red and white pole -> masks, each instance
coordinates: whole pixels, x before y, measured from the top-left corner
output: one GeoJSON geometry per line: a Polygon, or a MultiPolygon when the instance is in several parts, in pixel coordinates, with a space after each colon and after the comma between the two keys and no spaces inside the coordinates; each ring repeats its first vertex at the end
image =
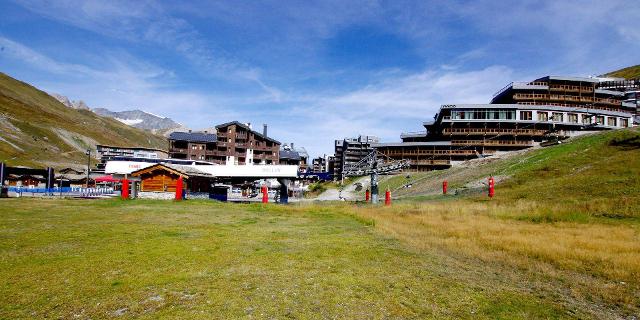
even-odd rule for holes
{"type": "Polygon", "coordinates": [[[446,195],[447,193],[448,184],[447,180],[444,180],[442,186],[443,194],[446,195]]]}
{"type": "Polygon", "coordinates": [[[385,206],[390,206],[391,204],[391,194],[389,190],[386,190],[385,195],[385,206]]]}
{"type": "Polygon", "coordinates": [[[365,193],[365,201],[368,202],[370,201],[370,192],[368,188],[365,193]]]}

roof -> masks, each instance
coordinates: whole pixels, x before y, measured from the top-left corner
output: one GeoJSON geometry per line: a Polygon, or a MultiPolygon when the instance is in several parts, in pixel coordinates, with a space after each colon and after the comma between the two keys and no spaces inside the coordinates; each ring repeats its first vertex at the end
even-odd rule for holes
{"type": "Polygon", "coordinates": [[[132,147],[116,146],[110,145],[98,144],[97,146],[96,144],[96,149],[99,147],[113,148],[124,149],[143,150],[152,151],[156,151],[167,152],[167,150],[159,149],[155,148],[139,147],[132,147]]]}
{"type": "Polygon", "coordinates": [[[600,81],[597,79],[585,77],[581,77],[563,76],[554,76],[550,75],[550,76],[543,77],[535,80],[549,79],[549,80],[570,81],[575,81],[586,82],[597,83],[600,81]]]}
{"type": "Polygon", "coordinates": [[[280,145],[282,143],[274,139],[264,135],[261,133],[250,128],[249,126],[238,121],[230,121],[232,122],[228,122],[215,126],[216,130],[217,129],[230,126],[231,125],[235,125],[243,128],[251,132],[255,135],[264,139],[275,143],[280,145]]]}
{"type": "Polygon", "coordinates": [[[153,171],[159,169],[163,169],[169,171],[187,178],[195,176],[204,177],[213,177],[213,175],[202,171],[198,169],[193,166],[180,165],[163,163],[159,163],[152,166],[137,170],[131,173],[132,176],[138,176],[144,173],[153,171]]]}
{"type": "Polygon", "coordinates": [[[297,151],[291,150],[280,149],[279,154],[279,158],[281,159],[285,159],[300,160],[301,158],[300,154],[297,151]]]}
{"type": "Polygon", "coordinates": [[[215,134],[200,132],[172,132],[169,136],[169,140],[183,140],[191,142],[206,142],[213,143],[217,142],[217,135],[215,134]]]}

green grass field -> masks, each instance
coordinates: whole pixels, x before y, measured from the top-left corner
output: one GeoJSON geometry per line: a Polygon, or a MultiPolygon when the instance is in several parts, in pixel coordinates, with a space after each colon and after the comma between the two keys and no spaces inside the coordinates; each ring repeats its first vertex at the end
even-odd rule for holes
{"type": "MultiPolygon", "coordinates": [[[[419,217],[413,205],[400,205],[390,208],[359,207],[347,204],[290,206],[227,204],[199,201],[188,202],[97,200],[44,200],[23,198],[3,200],[0,224],[0,318],[203,318],[471,318],[475,319],[588,318],[612,318],[638,311],[637,280],[624,278],[628,286],[609,281],[619,299],[610,305],[594,292],[591,298],[572,292],[571,278],[557,273],[580,274],[582,283],[575,283],[575,291],[590,284],[588,270],[560,265],[546,276],[527,266],[537,260],[521,260],[526,253],[502,249],[503,256],[490,257],[496,248],[482,246],[487,239],[467,238],[439,232],[453,231],[453,225],[433,225],[443,230],[429,232],[430,222],[425,220],[408,229],[426,231],[429,235],[415,244],[402,233],[409,220],[392,220],[409,216],[419,217]]],[[[537,240],[540,235],[553,236],[553,228],[541,234],[531,222],[504,223],[504,219],[471,212],[458,218],[445,211],[429,217],[472,225],[466,218],[473,217],[488,226],[510,230],[514,234],[527,234],[537,240]]],[[[621,241],[638,241],[638,228],[621,241]]],[[[591,245],[588,237],[578,237],[585,249],[591,245]]],[[[607,277],[593,273],[598,286],[607,277]]],[[[559,232],[570,226],[557,226],[559,232]]]]}

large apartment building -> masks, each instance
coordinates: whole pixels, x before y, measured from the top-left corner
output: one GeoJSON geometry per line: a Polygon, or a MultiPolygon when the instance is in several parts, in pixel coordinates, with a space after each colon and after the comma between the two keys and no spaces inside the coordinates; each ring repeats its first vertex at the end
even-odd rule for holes
{"type": "Polygon", "coordinates": [[[280,142],[267,136],[267,126],[264,125],[262,133],[252,130],[250,124],[244,124],[237,121],[216,125],[216,133],[200,132],[174,132],[169,135],[169,157],[179,159],[202,160],[220,164],[279,164],[279,158],[280,142]]]}
{"type": "Polygon", "coordinates": [[[341,177],[344,168],[350,165],[357,163],[373,151],[372,144],[379,143],[379,138],[374,136],[362,135],[352,138],[346,138],[342,140],[335,140],[334,149],[335,164],[334,165],[334,176],[337,178],[341,177]]]}
{"type": "Polygon", "coordinates": [[[599,88],[600,80],[592,78],[560,77],[548,76],[526,83],[512,83],[495,94],[490,104],[457,104],[443,105],[434,120],[423,124],[426,131],[401,134],[402,143],[376,143],[371,145],[382,153],[394,159],[410,160],[411,170],[422,171],[449,167],[453,161],[461,161],[473,158],[488,156],[498,152],[527,148],[544,141],[563,139],[581,132],[623,128],[632,126],[636,105],[626,102],[624,93],[617,91],[599,88]]]}

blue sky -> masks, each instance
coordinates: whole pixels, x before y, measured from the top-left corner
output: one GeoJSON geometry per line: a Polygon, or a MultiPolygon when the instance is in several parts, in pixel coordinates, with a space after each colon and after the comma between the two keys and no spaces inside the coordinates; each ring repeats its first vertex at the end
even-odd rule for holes
{"type": "Polygon", "coordinates": [[[549,74],[583,76],[597,74],[640,63],[640,3],[636,1],[354,1],[70,1],[12,1],[0,0],[0,71],[48,91],[83,100],[91,107],[104,107],[114,110],[140,109],[172,118],[190,128],[204,128],[232,120],[270,125],[269,134],[278,140],[306,147],[311,154],[332,153],[334,139],[361,134],[377,135],[385,141],[398,141],[400,132],[422,130],[421,122],[431,119],[442,103],[487,103],[493,93],[511,81],[528,80],[549,74]]]}

